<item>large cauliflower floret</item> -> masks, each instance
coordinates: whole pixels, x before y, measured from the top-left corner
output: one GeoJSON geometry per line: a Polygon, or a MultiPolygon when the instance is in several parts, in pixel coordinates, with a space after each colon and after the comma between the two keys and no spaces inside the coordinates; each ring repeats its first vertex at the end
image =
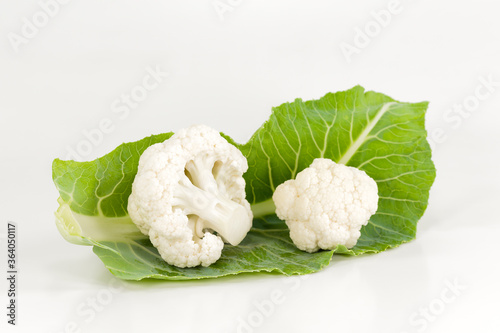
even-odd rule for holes
{"type": "Polygon", "coordinates": [[[134,181],[128,204],[128,211],[132,220],[143,233],[149,236],[152,243],[158,250],[163,259],[170,264],[180,267],[208,266],[219,259],[225,241],[233,245],[239,244],[250,230],[252,223],[252,215],[249,203],[245,200],[245,182],[242,175],[249,168],[246,159],[238,149],[229,143],[215,130],[203,125],[198,125],[179,131],[166,141],[151,146],[144,151],[140,158],[137,174],[134,181]]]}
{"type": "Polygon", "coordinates": [[[360,236],[360,230],[362,226],[367,224],[370,217],[377,211],[378,203],[378,190],[376,182],[363,171],[355,168],[336,163],[328,159],[318,158],[309,167],[298,173],[295,180],[289,180],[278,186],[274,192],[273,199],[276,206],[276,213],[280,219],[285,220],[290,230],[290,236],[294,243],[299,249],[309,252],[314,252],[320,249],[333,249],[338,245],[345,245],[348,249],[354,246],[360,236]]]}

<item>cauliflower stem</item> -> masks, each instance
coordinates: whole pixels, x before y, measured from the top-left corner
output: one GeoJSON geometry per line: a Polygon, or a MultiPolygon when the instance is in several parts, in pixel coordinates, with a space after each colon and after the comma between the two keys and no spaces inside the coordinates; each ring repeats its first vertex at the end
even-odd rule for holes
{"type": "Polygon", "coordinates": [[[200,218],[193,218],[192,226],[197,237],[203,238],[206,230],[209,229],[215,231],[226,241],[232,245],[236,245],[240,243],[246,235],[247,230],[241,227],[248,218],[248,214],[245,208],[240,204],[235,202],[220,194],[215,183],[215,179],[209,171],[207,176],[202,173],[191,173],[199,176],[204,182],[191,181],[185,176],[180,180],[179,184],[176,188],[172,202],[172,206],[182,209],[188,215],[194,215],[200,218]],[[216,189],[212,191],[209,189],[216,189]]]}
{"type": "Polygon", "coordinates": [[[269,199],[250,206],[253,213],[254,218],[258,218],[266,216],[273,214],[275,214],[276,207],[272,198],[269,199]]]}

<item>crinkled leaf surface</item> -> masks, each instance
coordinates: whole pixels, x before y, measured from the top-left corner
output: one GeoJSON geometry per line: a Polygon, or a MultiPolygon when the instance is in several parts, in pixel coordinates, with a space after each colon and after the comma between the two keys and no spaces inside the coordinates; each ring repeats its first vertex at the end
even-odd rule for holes
{"type": "Polygon", "coordinates": [[[309,165],[314,158],[323,157],[364,170],[378,182],[380,199],[378,212],[362,230],[362,235],[355,248],[349,250],[342,246],[333,251],[322,251],[312,254],[300,251],[291,243],[286,225],[274,215],[254,219],[253,227],[241,245],[234,247],[226,244],[220,260],[211,266],[182,269],[169,265],[161,259],[149,240],[137,230],[128,217],[126,209],[140,155],[149,145],[169,139],[171,133],[152,136],[139,141],[121,145],[111,153],[91,162],[80,162],[55,160],[53,166],[53,179],[60,193],[60,206],[56,214],[57,227],[70,243],[94,245],[94,251],[112,273],[123,279],[138,280],[145,278],[176,280],[211,278],[247,272],[276,272],[286,274],[306,274],[319,270],[328,264],[333,253],[354,254],[382,251],[413,239],[416,231],[416,224],[427,206],[428,193],[435,176],[435,171],[426,137],[424,119],[427,103],[399,103],[382,94],[364,91],[360,86],[344,92],[331,93],[318,100],[304,102],[300,99],[274,108],[270,118],[245,145],[237,145],[248,159],[249,171],[244,175],[247,182],[247,199],[256,206],[267,206],[276,186],[295,175],[309,165]]]}
{"type": "Polygon", "coordinates": [[[123,144],[118,147],[112,152],[102,157],[90,162],[63,161],[59,159],[53,161],[53,180],[63,201],[69,204],[71,210],[77,213],[90,216],[119,217],[127,215],[127,209],[128,198],[131,193],[132,183],[137,172],[139,158],[146,148],[156,143],[162,142],[171,137],[173,133],[154,135],[135,142],[123,144]]]}
{"type": "Polygon", "coordinates": [[[113,242],[105,241],[94,247],[94,251],[101,259],[109,270],[118,277],[130,280],[139,280],[145,278],[151,278],[171,280],[182,280],[212,278],[243,273],[260,272],[274,272],[288,275],[297,274],[305,274],[317,271],[329,264],[332,255],[331,251],[322,251],[313,256],[309,254],[298,250],[289,238],[287,226],[274,215],[254,220],[254,226],[241,244],[237,246],[225,245],[220,259],[208,267],[180,268],[167,264],[161,257],[148,239],[141,239],[129,242],[113,242]]]}

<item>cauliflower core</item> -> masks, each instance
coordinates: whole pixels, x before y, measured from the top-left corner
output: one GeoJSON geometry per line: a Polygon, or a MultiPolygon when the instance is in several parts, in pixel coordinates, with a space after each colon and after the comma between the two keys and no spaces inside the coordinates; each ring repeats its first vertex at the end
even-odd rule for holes
{"type": "Polygon", "coordinates": [[[152,243],[166,262],[179,267],[209,266],[220,258],[225,241],[233,245],[239,244],[250,230],[252,223],[252,215],[249,204],[245,198],[245,182],[242,175],[248,168],[246,159],[238,149],[229,143],[215,130],[203,125],[181,130],[164,142],[153,145],[146,149],[140,158],[137,174],[134,181],[128,204],[128,211],[132,220],[142,232],[150,237],[152,243]]]}
{"type": "Polygon", "coordinates": [[[285,220],[290,230],[290,236],[294,243],[299,249],[309,252],[314,252],[320,249],[333,249],[338,245],[345,245],[348,249],[354,246],[360,236],[360,230],[362,226],[367,224],[370,217],[377,211],[378,203],[378,190],[376,182],[363,171],[334,162],[328,159],[318,158],[308,168],[297,174],[296,180],[289,180],[278,186],[274,193],[273,198],[276,208],[276,213],[280,219],[285,220]]]}

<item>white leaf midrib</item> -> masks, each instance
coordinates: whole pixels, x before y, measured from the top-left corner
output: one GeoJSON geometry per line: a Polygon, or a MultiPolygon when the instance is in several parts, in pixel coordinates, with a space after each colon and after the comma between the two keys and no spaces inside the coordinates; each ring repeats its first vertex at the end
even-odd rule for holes
{"type": "Polygon", "coordinates": [[[385,113],[389,110],[392,105],[398,104],[395,102],[390,102],[383,104],[373,119],[367,123],[366,127],[349,148],[337,163],[346,165],[352,157],[358,150],[365,141],[370,133],[380,120],[385,113]]]}

